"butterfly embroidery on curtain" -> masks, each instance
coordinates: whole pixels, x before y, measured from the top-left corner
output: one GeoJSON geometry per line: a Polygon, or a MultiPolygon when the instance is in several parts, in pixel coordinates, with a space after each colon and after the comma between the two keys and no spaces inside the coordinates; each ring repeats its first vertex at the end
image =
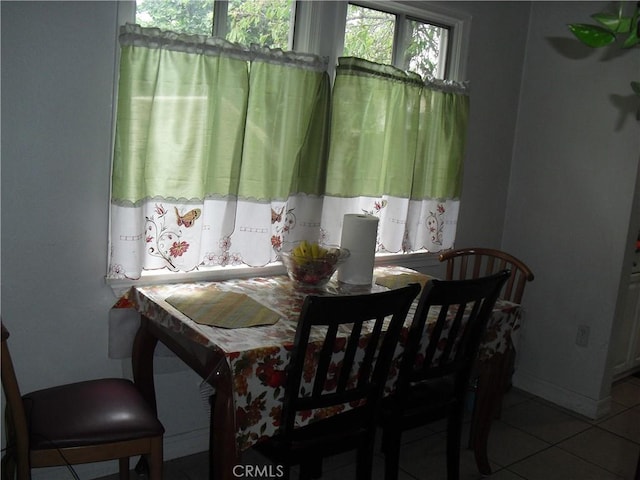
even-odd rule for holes
{"type": "Polygon", "coordinates": [[[296,226],[296,217],[294,213],[295,208],[286,209],[286,203],[278,210],[271,207],[271,216],[272,230],[274,234],[271,238],[272,247],[276,249],[280,249],[285,235],[291,231],[296,226]]]}
{"type": "Polygon", "coordinates": [[[201,214],[201,209],[198,208],[190,210],[190,211],[183,215],[180,215],[179,211],[178,211],[177,207],[174,207],[176,213],[177,221],[177,225],[180,226],[184,225],[187,228],[191,227],[194,224],[195,220],[199,218],[201,214]]]}
{"type": "Polygon", "coordinates": [[[363,213],[371,215],[381,214],[383,209],[387,206],[389,200],[383,199],[382,200],[374,202],[374,207],[370,210],[362,209],[363,213]]]}
{"type": "Polygon", "coordinates": [[[275,209],[271,208],[271,223],[274,224],[280,222],[282,219],[282,215],[285,209],[285,206],[283,206],[278,214],[275,209]]]}

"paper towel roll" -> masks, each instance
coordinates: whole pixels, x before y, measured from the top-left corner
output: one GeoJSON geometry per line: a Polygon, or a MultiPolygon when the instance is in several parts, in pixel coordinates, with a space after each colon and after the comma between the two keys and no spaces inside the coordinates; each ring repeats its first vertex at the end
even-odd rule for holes
{"type": "Polygon", "coordinates": [[[351,253],[345,261],[338,269],[338,280],[345,283],[357,285],[371,284],[373,279],[373,273],[378,223],[379,219],[375,216],[363,214],[345,214],[343,220],[343,224],[341,240],[341,247],[348,249],[351,253]]]}

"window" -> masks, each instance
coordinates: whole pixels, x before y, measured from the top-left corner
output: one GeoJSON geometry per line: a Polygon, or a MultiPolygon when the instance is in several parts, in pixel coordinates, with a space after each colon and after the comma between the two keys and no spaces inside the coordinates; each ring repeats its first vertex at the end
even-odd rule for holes
{"type": "Polygon", "coordinates": [[[401,69],[414,71],[424,77],[445,78],[449,28],[437,25],[402,14],[395,14],[350,3],[347,10],[343,55],[358,57],[379,63],[392,64],[401,69]]]}
{"type": "Polygon", "coordinates": [[[348,4],[345,32],[345,38],[343,52],[343,56],[355,56],[379,63],[391,64],[393,53],[393,37],[395,21],[395,15],[378,10],[358,6],[353,4],[348,4]]]}
{"type": "Polygon", "coordinates": [[[119,17],[123,23],[140,23],[143,27],[128,25],[121,29],[120,71],[113,175],[109,279],[136,278],[155,270],[187,275],[196,270],[208,271],[231,265],[265,265],[273,261],[275,241],[294,240],[311,232],[338,244],[343,213],[364,212],[380,217],[380,253],[437,251],[452,244],[460,201],[458,192],[468,111],[467,88],[456,81],[464,80],[465,19],[390,1],[350,4],[345,1],[241,0],[139,0],[119,3],[119,17]],[[388,64],[431,76],[433,71],[453,82],[424,82],[417,74],[399,71],[388,64]],[[359,159],[356,183],[343,170],[342,158],[359,159]],[[240,46],[215,38],[203,40],[191,34],[222,36],[240,46]],[[357,143],[344,134],[356,130],[362,132],[357,143]],[[132,191],[129,185],[151,187],[153,191],[132,191]],[[331,99],[339,106],[328,120],[331,99]],[[257,191],[265,182],[274,186],[268,192],[257,191]],[[363,23],[366,17],[377,21],[375,27],[363,23]],[[281,114],[284,105],[292,111],[290,115],[281,114]],[[419,70],[430,60],[430,70],[419,70]],[[284,148],[283,153],[274,149],[276,143],[284,148]],[[334,89],[329,86],[334,73],[334,89]]]}
{"type": "Polygon", "coordinates": [[[135,22],[144,27],[152,27],[184,33],[220,36],[230,41],[245,44],[254,43],[271,47],[313,53],[330,57],[330,70],[336,65],[338,56],[356,56],[379,63],[392,64],[401,69],[413,71],[423,76],[460,81],[466,80],[465,74],[467,35],[470,18],[432,5],[425,8],[388,1],[362,0],[355,3],[339,1],[252,0],[136,0],[135,13],[126,11],[126,2],[122,3],[122,23],[135,22]]]}
{"type": "Polygon", "coordinates": [[[230,41],[248,45],[254,43],[287,50],[291,49],[292,28],[295,2],[291,0],[231,0],[225,1],[203,0],[136,0],[136,22],[144,27],[153,27],[188,34],[213,35],[225,38],[230,41]]]}
{"type": "Polygon", "coordinates": [[[212,35],[213,30],[213,0],[206,0],[194,2],[183,2],[175,0],[158,1],[152,0],[137,0],[136,5],[136,17],[135,22],[146,27],[153,27],[188,34],[212,35]]]}

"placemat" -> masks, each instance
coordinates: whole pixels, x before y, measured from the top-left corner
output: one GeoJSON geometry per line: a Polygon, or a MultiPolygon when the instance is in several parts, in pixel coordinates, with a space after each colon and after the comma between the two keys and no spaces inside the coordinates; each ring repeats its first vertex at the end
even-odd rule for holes
{"type": "Polygon", "coordinates": [[[274,324],[280,319],[280,315],[244,294],[232,292],[226,292],[210,290],[193,291],[171,295],[165,299],[170,304],[197,323],[212,326],[227,328],[240,328],[274,324]]]}
{"type": "Polygon", "coordinates": [[[415,272],[417,273],[399,273],[395,274],[391,273],[387,274],[383,274],[375,279],[375,283],[392,289],[400,288],[408,285],[412,283],[419,283],[423,289],[427,282],[433,278],[428,275],[415,272]]]}

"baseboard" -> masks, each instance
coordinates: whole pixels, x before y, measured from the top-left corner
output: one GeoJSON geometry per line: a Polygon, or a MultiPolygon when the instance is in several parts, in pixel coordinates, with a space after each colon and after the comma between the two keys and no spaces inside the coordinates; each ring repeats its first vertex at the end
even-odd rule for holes
{"type": "Polygon", "coordinates": [[[172,436],[165,436],[164,445],[164,457],[165,461],[190,455],[208,450],[209,446],[209,428],[208,427],[172,436]]]}
{"type": "Polygon", "coordinates": [[[566,389],[557,385],[527,374],[526,372],[517,371],[513,378],[513,384],[515,387],[542,398],[562,407],[591,419],[597,419],[602,417],[609,413],[611,406],[611,397],[609,396],[603,399],[596,399],[585,396],[577,392],[566,389]]]}
{"type": "MultiPolygon", "coordinates": [[[[164,459],[165,461],[201,452],[207,450],[209,446],[209,428],[205,428],[170,436],[165,435],[164,440],[164,459]]],[[[78,465],[74,465],[73,469],[81,479],[99,478],[104,476],[111,475],[118,472],[118,461],[113,461],[78,465]]],[[[32,474],[32,480],[69,480],[72,476],[67,467],[53,467],[49,468],[43,468],[33,469],[32,474]]],[[[138,458],[131,460],[131,468],[133,469],[138,458]]]]}

